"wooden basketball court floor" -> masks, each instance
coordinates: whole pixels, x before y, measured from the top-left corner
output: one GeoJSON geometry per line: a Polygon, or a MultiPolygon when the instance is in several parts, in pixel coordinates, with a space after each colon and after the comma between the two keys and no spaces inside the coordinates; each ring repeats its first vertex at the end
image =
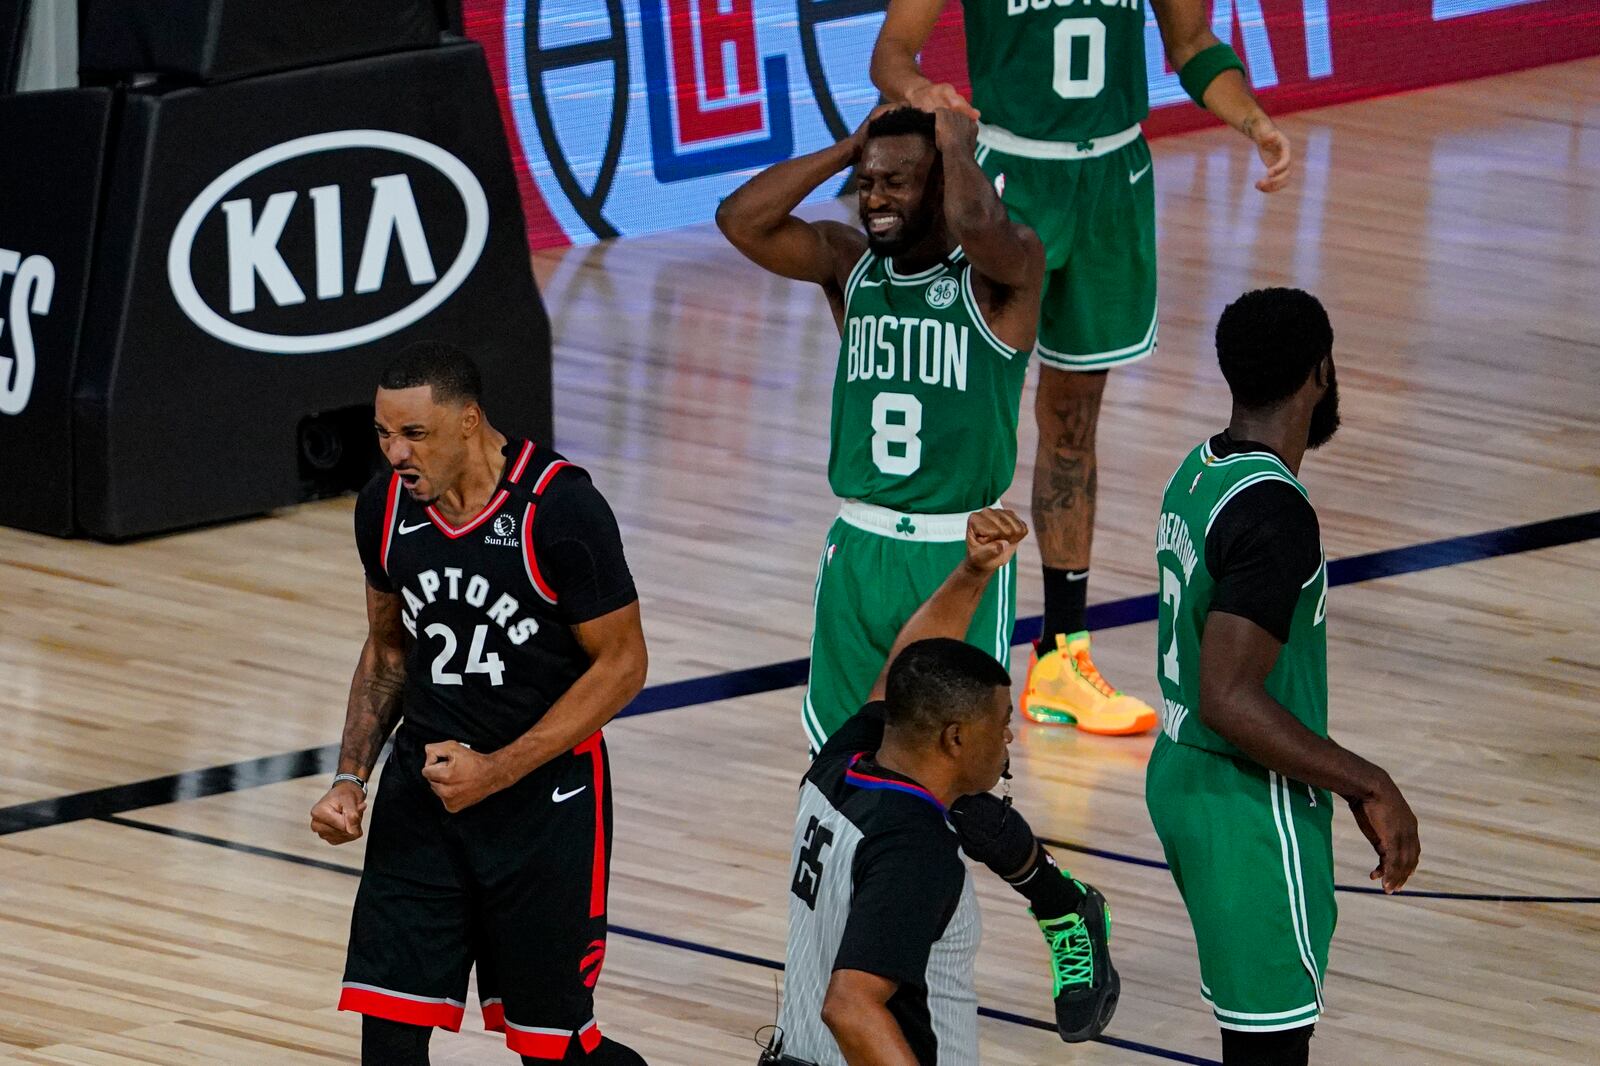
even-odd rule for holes
{"type": "MultiPolygon", "coordinates": [[[[1162,249],[1161,352],[1112,378],[1101,431],[1102,485],[1093,585],[1101,666],[1125,688],[1153,697],[1152,530],[1160,488],[1185,449],[1223,424],[1227,407],[1208,336],[1223,303],[1250,286],[1297,283],[1322,295],[1334,320],[1347,428],[1305,467],[1339,585],[1329,604],[1335,735],[1390,768],[1420,815],[1425,854],[1410,893],[1395,899],[1366,893],[1369,850],[1341,811],[1336,846],[1341,909],[1325,1016],[1313,1045],[1317,1063],[1600,1063],[1600,849],[1594,796],[1600,760],[1600,60],[1286,117],[1300,162],[1292,188],[1269,199],[1249,187],[1258,166],[1239,137],[1221,130],[1156,142],[1162,249]]],[[[326,848],[308,832],[305,812],[325,786],[351,668],[363,635],[361,584],[346,499],[120,548],[0,532],[0,1064],[353,1062],[359,1023],[333,1010],[361,847],[326,848]]],[[[763,276],[704,228],[536,257],[557,337],[557,443],[591,471],[618,510],[643,598],[654,669],[639,713],[611,727],[617,802],[612,944],[598,999],[601,1023],[660,1066],[752,1063],[750,1034],[773,1017],[775,966],[783,950],[793,789],[805,763],[795,659],[806,653],[815,550],[833,512],[823,472],[835,335],[818,292],[763,276]]],[[[1015,795],[1064,862],[1111,897],[1125,997],[1107,1041],[1069,1048],[1052,1035],[1042,946],[1019,901],[987,875],[978,877],[987,927],[979,969],[985,1063],[1212,1063],[1219,1043],[1199,998],[1192,940],[1141,802],[1148,738],[1108,739],[1024,726],[1014,747],[1015,795]]],[[[467,1032],[435,1038],[435,1062],[511,1062],[471,1009],[467,1032]]],[[[1005,502],[1026,512],[1033,434],[1025,416],[1022,468],[1005,502]]],[[[1038,613],[1037,582],[1024,576],[1021,613],[1038,613]]]]}

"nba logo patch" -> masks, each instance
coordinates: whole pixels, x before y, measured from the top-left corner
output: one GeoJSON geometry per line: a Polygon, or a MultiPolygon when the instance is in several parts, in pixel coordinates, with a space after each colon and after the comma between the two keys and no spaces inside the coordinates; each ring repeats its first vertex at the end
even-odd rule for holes
{"type": "Polygon", "coordinates": [[[953,277],[943,277],[934,281],[926,291],[926,301],[933,309],[943,309],[952,305],[957,297],[958,291],[957,283],[953,277]]]}
{"type": "Polygon", "coordinates": [[[1006,182],[1006,177],[1003,172],[996,175],[994,182],[994,186],[997,196],[1003,198],[1006,182]]]}
{"type": "Polygon", "coordinates": [[[836,544],[829,544],[826,551],[824,566],[832,565],[831,564],[838,547],[836,544]]]}

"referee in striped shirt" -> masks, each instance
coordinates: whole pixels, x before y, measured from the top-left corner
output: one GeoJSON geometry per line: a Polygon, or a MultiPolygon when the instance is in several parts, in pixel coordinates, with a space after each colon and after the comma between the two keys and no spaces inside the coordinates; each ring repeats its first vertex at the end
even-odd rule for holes
{"type": "Polygon", "coordinates": [[[1032,903],[1036,917],[1071,919],[1084,965],[1097,975],[1087,996],[1074,999],[1075,1029],[1062,1026],[1064,1038],[1087,1039],[1103,1030],[1116,1006],[1118,982],[1107,951],[1107,926],[1101,894],[1061,872],[1008,802],[988,794],[1006,771],[1011,730],[1010,675],[993,657],[961,640],[993,572],[1011,558],[1028,529],[1014,513],[997,509],[975,512],[968,521],[966,559],[903,627],[867,705],[829,738],[803,780],[793,842],[789,934],[778,1046],[762,1062],[824,1066],[971,1066],[978,1061],[977,1004],[973,973],[980,932],[979,912],[963,852],[999,873],[1032,903]]]}

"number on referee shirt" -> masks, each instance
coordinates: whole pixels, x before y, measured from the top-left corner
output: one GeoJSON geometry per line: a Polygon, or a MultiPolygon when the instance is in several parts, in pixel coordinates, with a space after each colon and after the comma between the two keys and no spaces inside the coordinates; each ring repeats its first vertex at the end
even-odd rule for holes
{"type": "MultiPolygon", "coordinates": [[[[484,651],[488,628],[484,623],[475,627],[464,670],[469,674],[487,674],[493,687],[504,684],[504,666],[502,658],[496,653],[484,651]]],[[[425,627],[425,635],[431,638],[439,638],[444,644],[433,660],[431,676],[434,683],[440,685],[463,685],[463,674],[447,669],[458,647],[457,637],[448,626],[437,622],[425,627]]]]}

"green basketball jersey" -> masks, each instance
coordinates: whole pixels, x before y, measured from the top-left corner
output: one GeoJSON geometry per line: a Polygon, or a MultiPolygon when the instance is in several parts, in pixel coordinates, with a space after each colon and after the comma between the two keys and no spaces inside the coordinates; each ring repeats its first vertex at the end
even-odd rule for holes
{"type": "Polygon", "coordinates": [[[829,477],[834,494],[903,512],[944,514],[971,511],[993,505],[1014,476],[1019,403],[1029,355],[1005,345],[989,330],[972,291],[972,267],[958,247],[944,262],[911,276],[896,273],[891,260],[866,252],[850,274],[845,287],[845,310],[833,396],[829,477]]]}
{"type": "MultiPolygon", "coordinates": [[[[1216,584],[1206,565],[1205,538],[1218,513],[1237,492],[1265,480],[1282,480],[1305,494],[1304,488],[1275,454],[1258,451],[1216,458],[1207,441],[1190,453],[1171,480],[1164,495],[1155,551],[1160,578],[1158,624],[1158,678],[1163,698],[1162,727],[1177,742],[1231,755],[1240,755],[1239,750],[1206,726],[1200,718],[1200,643],[1216,584]]],[[[1314,733],[1327,737],[1326,560],[1304,584],[1295,607],[1288,640],[1266,682],[1267,692],[1314,733]]]]}
{"type": "Polygon", "coordinates": [[[1144,4],[1139,0],[968,0],[963,4],[972,100],[983,122],[1033,140],[1081,142],[1119,132],[1143,120],[1148,113],[1144,4]]]}

